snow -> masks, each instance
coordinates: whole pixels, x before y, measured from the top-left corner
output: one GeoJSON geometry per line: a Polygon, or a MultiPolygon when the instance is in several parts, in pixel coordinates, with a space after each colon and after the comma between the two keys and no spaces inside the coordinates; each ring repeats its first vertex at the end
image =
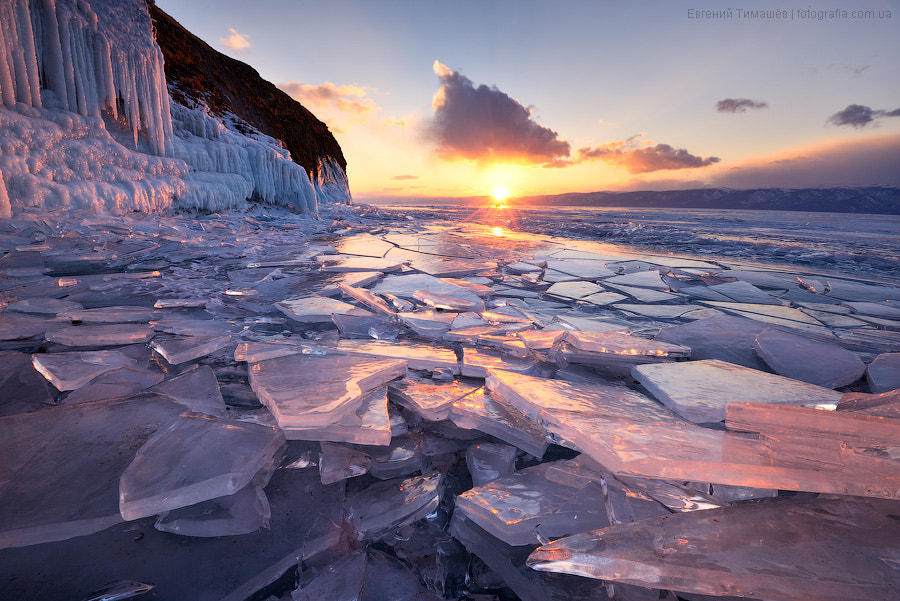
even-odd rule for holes
{"type": "Polygon", "coordinates": [[[245,206],[248,200],[259,200],[315,215],[319,203],[350,203],[349,183],[343,169],[331,158],[321,159],[315,183],[277,140],[258,132],[235,116],[214,117],[205,105],[182,106],[171,99],[166,85],[162,54],[155,40],[149,13],[143,1],[91,0],[14,0],[0,5],[0,196],[0,219],[37,210],[79,209],[100,214],[122,214],[129,211],[156,212],[183,209],[214,211],[245,206]]]}

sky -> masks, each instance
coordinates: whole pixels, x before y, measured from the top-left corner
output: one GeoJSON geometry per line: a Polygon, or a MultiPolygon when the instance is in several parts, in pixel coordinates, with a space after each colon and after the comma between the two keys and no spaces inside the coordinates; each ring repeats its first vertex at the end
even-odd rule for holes
{"type": "Polygon", "coordinates": [[[157,5],[214,48],[247,63],[313,112],[335,135],[346,157],[351,190],[355,199],[486,196],[504,190],[513,197],[606,190],[653,190],[710,187],[747,188],[900,185],[900,0],[749,2],[742,9],[720,2],[557,0],[398,1],[378,0],[157,0],[157,5]]]}

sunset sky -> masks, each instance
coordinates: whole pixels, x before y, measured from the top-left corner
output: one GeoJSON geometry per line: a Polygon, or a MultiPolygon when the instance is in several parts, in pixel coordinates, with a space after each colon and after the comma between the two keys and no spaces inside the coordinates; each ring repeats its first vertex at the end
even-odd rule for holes
{"type": "Polygon", "coordinates": [[[703,11],[725,11],[722,2],[472,1],[430,1],[157,0],[158,5],[214,48],[251,65],[326,122],[345,151],[352,193],[358,201],[380,197],[458,197],[487,195],[502,187],[515,196],[613,190],[724,186],[736,188],[900,184],[900,1],[824,2],[748,2],[746,10],[771,11],[755,17],[732,7],[730,15],[708,16],[703,11]]]}

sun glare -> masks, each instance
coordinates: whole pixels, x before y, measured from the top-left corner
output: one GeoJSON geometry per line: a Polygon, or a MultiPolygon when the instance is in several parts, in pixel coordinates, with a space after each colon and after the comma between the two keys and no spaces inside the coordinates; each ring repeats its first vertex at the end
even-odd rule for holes
{"type": "Polygon", "coordinates": [[[493,196],[495,200],[501,202],[506,200],[510,195],[509,191],[503,187],[496,187],[493,192],[493,196]]]}

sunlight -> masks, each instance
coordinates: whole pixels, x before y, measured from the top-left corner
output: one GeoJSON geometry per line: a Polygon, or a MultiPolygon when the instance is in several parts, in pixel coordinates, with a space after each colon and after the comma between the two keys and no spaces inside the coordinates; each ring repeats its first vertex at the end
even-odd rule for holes
{"type": "Polygon", "coordinates": [[[493,235],[498,237],[502,237],[506,234],[504,234],[504,229],[501,227],[493,227],[492,229],[492,233],[493,235]]]}

